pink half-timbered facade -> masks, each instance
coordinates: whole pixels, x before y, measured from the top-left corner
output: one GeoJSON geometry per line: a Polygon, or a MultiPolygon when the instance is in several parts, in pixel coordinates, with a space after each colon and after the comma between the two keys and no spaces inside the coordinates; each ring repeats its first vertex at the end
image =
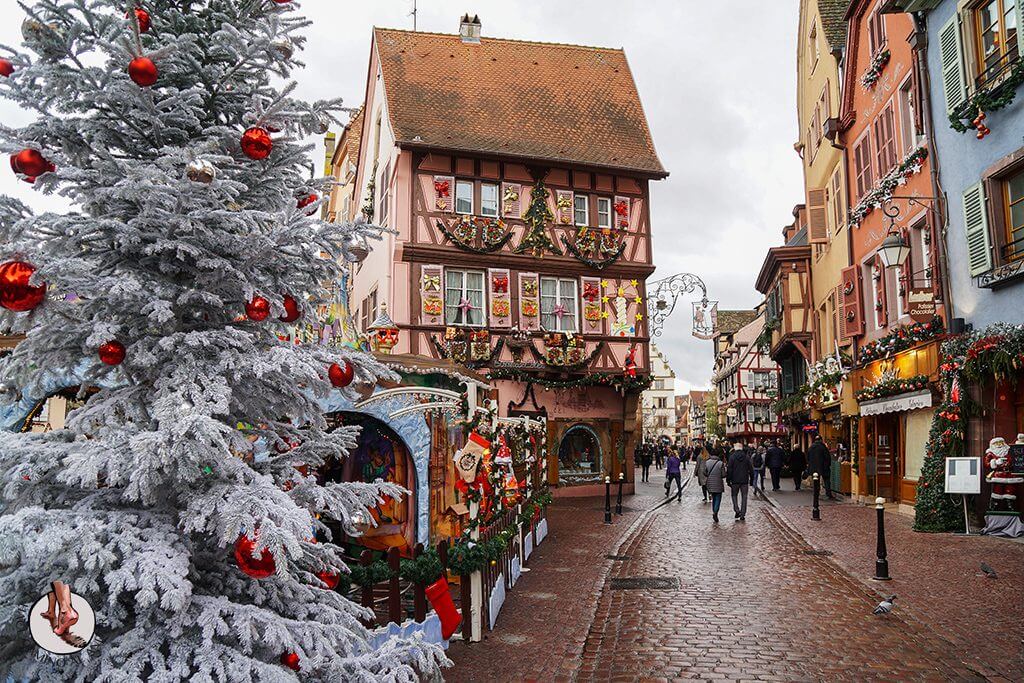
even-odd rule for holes
{"type": "Polygon", "coordinates": [[[454,360],[490,375],[502,416],[542,414],[548,418],[549,483],[577,493],[631,468],[637,399],[650,368],[644,282],[653,271],[648,182],[667,176],[658,159],[624,53],[619,50],[482,38],[464,23],[461,36],[376,28],[370,58],[356,186],[364,213],[392,231],[354,271],[350,301],[373,321],[382,303],[401,331],[394,352],[454,360]]]}

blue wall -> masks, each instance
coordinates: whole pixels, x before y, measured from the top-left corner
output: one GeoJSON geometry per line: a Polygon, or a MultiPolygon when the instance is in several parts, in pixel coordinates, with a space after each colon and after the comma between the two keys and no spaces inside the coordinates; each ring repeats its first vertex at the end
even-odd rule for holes
{"type": "Polygon", "coordinates": [[[948,232],[945,240],[948,262],[948,276],[952,292],[954,315],[965,319],[979,329],[996,322],[1024,323],[1024,279],[995,290],[979,288],[969,275],[963,208],[963,193],[982,179],[983,173],[997,161],[1024,147],[1024,85],[1018,86],[1014,102],[1004,109],[987,114],[986,123],[993,132],[982,140],[978,140],[973,130],[961,134],[951,128],[948,121],[939,45],[939,31],[953,15],[958,4],[956,0],[945,0],[926,15],[928,40],[928,66],[934,135],[940,172],[940,182],[948,200],[948,232]]]}

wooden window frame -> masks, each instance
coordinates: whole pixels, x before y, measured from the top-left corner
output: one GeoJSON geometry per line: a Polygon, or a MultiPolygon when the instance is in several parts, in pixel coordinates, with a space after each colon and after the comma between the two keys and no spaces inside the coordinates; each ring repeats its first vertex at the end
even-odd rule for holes
{"type": "Polygon", "coordinates": [[[916,80],[913,74],[909,74],[897,88],[896,98],[899,108],[900,150],[902,157],[906,157],[920,145],[920,134],[918,128],[918,107],[915,103],[919,100],[916,85],[916,80]],[[905,98],[904,93],[909,93],[909,101],[905,98]]]}
{"type": "Polygon", "coordinates": [[[856,201],[860,201],[874,186],[874,170],[875,156],[872,152],[871,126],[869,124],[865,129],[860,138],[853,145],[854,163],[854,186],[856,190],[856,201]],[[863,156],[866,163],[858,172],[858,164],[862,161],[860,151],[866,148],[866,152],[863,156]]]}
{"type": "Polygon", "coordinates": [[[484,217],[495,218],[500,217],[501,213],[501,193],[499,184],[491,182],[479,182],[479,203],[480,211],[479,215],[484,217]],[[483,192],[485,187],[490,187],[494,188],[495,196],[494,213],[484,213],[484,203],[483,192]]]}
{"type": "Polygon", "coordinates": [[[547,276],[541,275],[538,280],[538,296],[540,325],[543,330],[549,332],[578,332],[580,321],[580,288],[578,279],[558,276],[547,276]],[[574,310],[573,315],[574,323],[571,329],[562,327],[561,322],[556,319],[556,329],[546,328],[543,322],[545,316],[543,286],[545,280],[554,280],[556,284],[555,303],[568,298],[562,294],[562,285],[571,284],[573,289],[574,310]]]}
{"type": "Polygon", "coordinates": [[[381,188],[378,201],[376,223],[382,226],[386,226],[390,215],[391,164],[390,158],[385,164],[378,182],[380,183],[381,188]]]}
{"type": "Polygon", "coordinates": [[[596,205],[597,227],[601,229],[613,227],[612,208],[613,202],[610,197],[596,197],[596,205]],[[604,212],[607,217],[606,223],[602,223],[602,213],[601,208],[602,202],[606,202],[606,212],[604,212]]]}
{"type": "Polygon", "coordinates": [[[1024,257],[1024,245],[1018,247],[1019,253],[1010,259],[1005,255],[1010,245],[1009,232],[1009,206],[1007,202],[1008,179],[1024,172],[1024,146],[1007,156],[985,171],[982,178],[987,198],[986,206],[990,235],[993,247],[993,268],[1017,261],[1024,257]]]}
{"type": "Polygon", "coordinates": [[[868,21],[869,31],[869,46],[870,56],[873,57],[883,51],[887,45],[887,36],[885,24],[885,16],[881,11],[881,7],[876,6],[870,13],[868,21]]]}
{"type": "Polygon", "coordinates": [[[578,227],[588,227],[590,220],[590,196],[586,194],[573,194],[573,224],[578,227]],[[577,214],[579,210],[577,203],[581,198],[583,201],[583,206],[584,218],[582,223],[577,219],[577,214]]]}
{"type": "Polygon", "coordinates": [[[486,327],[488,320],[488,281],[486,271],[470,268],[453,268],[445,267],[443,276],[444,318],[446,326],[455,327],[479,328],[486,327]],[[482,306],[478,310],[482,320],[478,323],[454,322],[449,320],[447,298],[449,286],[448,277],[450,273],[462,273],[462,279],[461,292],[464,299],[467,291],[466,280],[466,274],[480,274],[481,278],[482,306]]]}
{"type": "Polygon", "coordinates": [[[987,65],[986,57],[983,52],[984,44],[981,22],[981,15],[984,7],[994,1],[999,3],[998,36],[1001,53],[997,64],[1007,65],[1021,58],[1021,50],[1020,46],[1022,27],[1017,27],[1017,44],[1013,50],[1006,49],[1005,0],[976,0],[966,8],[968,33],[971,44],[969,48],[972,84],[975,89],[994,86],[1001,82],[1008,74],[1008,70],[997,69],[994,77],[985,75],[992,68],[987,65]]]}
{"type": "Polygon", "coordinates": [[[474,180],[460,179],[455,179],[455,192],[453,198],[455,213],[459,215],[475,215],[475,205],[476,183],[474,180]],[[469,199],[470,203],[470,211],[459,211],[459,188],[468,185],[470,189],[469,199]]]}
{"type": "Polygon", "coordinates": [[[899,162],[897,151],[897,142],[895,136],[895,119],[894,102],[891,98],[881,109],[872,122],[876,167],[878,178],[884,178],[899,162]]]}

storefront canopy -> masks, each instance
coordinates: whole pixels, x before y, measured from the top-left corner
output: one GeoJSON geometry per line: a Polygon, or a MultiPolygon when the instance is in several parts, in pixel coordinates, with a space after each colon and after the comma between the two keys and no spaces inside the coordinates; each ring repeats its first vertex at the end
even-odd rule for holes
{"type": "Polygon", "coordinates": [[[860,416],[868,416],[896,412],[902,412],[932,407],[932,394],[930,389],[867,401],[860,402],[860,416]]]}

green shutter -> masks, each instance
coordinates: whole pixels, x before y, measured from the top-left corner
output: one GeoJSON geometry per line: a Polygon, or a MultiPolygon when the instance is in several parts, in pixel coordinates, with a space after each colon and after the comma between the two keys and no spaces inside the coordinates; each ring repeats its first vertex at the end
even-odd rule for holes
{"type": "Polygon", "coordinates": [[[959,14],[955,14],[942,28],[939,33],[939,44],[942,68],[942,77],[945,93],[947,109],[947,114],[951,114],[967,100],[967,89],[963,62],[963,51],[960,30],[960,19],[959,14]]]}
{"type": "Polygon", "coordinates": [[[993,265],[991,242],[987,217],[985,192],[983,183],[979,183],[965,191],[963,198],[963,206],[968,252],[968,260],[970,273],[972,277],[980,275],[992,269],[993,265]]]}
{"type": "Polygon", "coordinates": [[[1016,11],[1017,21],[1016,19],[1018,49],[1021,56],[1024,57],[1024,0],[1017,0],[1016,5],[1016,11]]]}

